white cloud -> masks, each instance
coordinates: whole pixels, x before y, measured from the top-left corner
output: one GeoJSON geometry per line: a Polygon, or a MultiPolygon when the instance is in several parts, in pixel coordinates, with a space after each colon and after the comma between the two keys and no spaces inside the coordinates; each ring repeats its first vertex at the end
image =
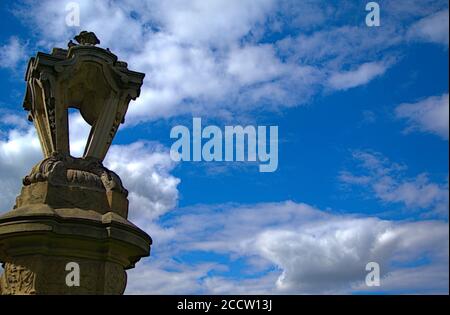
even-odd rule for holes
{"type": "Polygon", "coordinates": [[[407,207],[412,208],[417,207],[422,208],[426,208],[438,202],[438,208],[444,211],[447,207],[445,205],[448,200],[448,188],[431,182],[426,174],[420,174],[415,179],[399,182],[391,177],[387,176],[380,178],[377,182],[373,184],[373,188],[377,196],[383,200],[389,202],[403,202],[407,207]]]}
{"type": "Polygon", "coordinates": [[[273,46],[266,44],[266,45],[243,47],[244,48],[233,49],[230,54],[227,69],[228,73],[235,77],[244,85],[249,85],[266,81],[270,81],[285,75],[289,70],[289,66],[280,62],[280,61],[276,56],[273,46]]]}
{"type": "Polygon", "coordinates": [[[448,206],[449,197],[448,186],[448,182],[441,184],[432,182],[426,173],[422,173],[412,178],[407,177],[402,173],[407,167],[391,162],[380,154],[375,152],[365,151],[353,151],[353,157],[359,170],[353,172],[345,171],[341,172],[339,178],[341,182],[352,185],[359,185],[368,188],[381,200],[388,203],[403,203],[407,209],[424,211],[425,215],[448,216],[448,206]]]}
{"type": "Polygon", "coordinates": [[[129,192],[130,208],[130,219],[142,228],[151,233],[149,226],[158,217],[176,206],[178,199],[178,191],[177,186],[181,181],[168,173],[175,167],[175,163],[171,160],[168,149],[160,145],[154,143],[142,141],[138,141],[127,145],[113,145],[108,153],[105,163],[106,166],[118,173],[129,192]]]}
{"type": "Polygon", "coordinates": [[[13,129],[23,130],[28,129],[30,125],[26,117],[25,113],[21,116],[14,113],[9,112],[8,110],[4,110],[0,109],[0,124],[4,125],[5,127],[9,126],[15,128],[13,129]]]}
{"type": "Polygon", "coordinates": [[[278,277],[276,273],[270,273],[263,276],[252,278],[237,279],[233,279],[228,277],[218,276],[213,276],[205,278],[203,282],[204,291],[210,294],[229,294],[252,295],[257,295],[262,293],[266,294],[277,293],[274,285],[278,277]]]}
{"type": "Polygon", "coordinates": [[[13,36],[9,38],[8,42],[3,45],[0,44],[0,68],[16,69],[20,62],[21,62],[25,59],[26,55],[25,53],[26,45],[19,40],[19,38],[13,36]]]}
{"type": "Polygon", "coordinates": [[[87,142],[88,137],[90,132],[90,126],[83,118],[78,110],[69,111],[69,136],[70,152],[72,156],[79,157],[83,155],[87,142]]]}
{"type": "Polygon", "coordinates": [[[449,94],[447,93],[440,96],[429,97],[416,103],[399,105],[395,110],[396,116],[399,118],[406,119],[408,123],[408,127],[405,130],[406,133],[417,130],[435,134],[447,140],[449,136],[449,94]]]}
{"type": "Polygon", "coordinates": [[[412,19],[423,18],[448,7],[448,2],[445,0],[422,0],[420,1],[383,1],[383,6],[386,10],[385,14],[392,14],[397,20],[402,19],[406,19],[409,21],[412,19]]]}
{"type": "MultiPolygon", "coordinates": [[[[272,0],[239,2],[218,0],[211,2],[196,0],[188,3],[181,1],[143,1],[138,4],[131,1],[81,1],[80,29],[87,29],[96,32],[102,42],[101,46],[108,47],[120,57],[128,61],[131,69],[147,73],[142,90],[141,97],[130,105],[127,123],[132,124],[187,114],[199,114],[220,117],[234,117],[247,114],[257,108],[269,111],[276,111],[283,107],[296,106],[307,103],[311,96],[321,92],[327,85],[327,75],[334,75],[331,85],[338,89],[344,89],[367,83],[384,72],[376,54],[400,40],[394,28],[370,37],[366,27],[332,27],[314,32],[309,36],[301,34],[295,39],[286,38],[275,43],[257,44],[263,37],[273,31],[277,23],[284,27],[282,16],[289,13],[289,20],[303,28],[305,23],[303,15],[307,14],[314,25],[323,23],[326,5],[302,6],[294,13],[290,4],[278,6],[272,0]],[[357,69],[354,73],[345,73],[343,69],[357,69]],[[364,60],[355,56],[365,56],[364,60]]],[[[79,29],[65,27],[65,1],[47,0],[32,4],[32,8],[24,10],[19,14],[40,33],[41,44],[49,48],[55,45],[63,45],[79,29]],[[28,13],[37,11],[42,13],[36,16],[28,13]]]]}
{"type": "Polygon", "coordinates": [[[128,271],[128,284],[125,294],[195,294],[201,291],[202,283],[198,280],[207,276],[208,271],[215,268],[213,264],[208,264],[197,266],[190,266],[176,263],[172,261],[157,261],[153,260],[144,264],[144,262],[137,264],[136,268],[128,271]]]}
{"type": "MultiPolygon", "coordinates": [[[[327,89],[344,90],[363,85],[382,75],[392,63],[386,60],[395,60],[395,52],[388,50],[403,43],[409,38],[405,34],[412,23],[423,17],[423,30],[432,30],[444,15],[436,12],[442,9],[433,1],[413,5],[389,4],[383,19],[383,31],[376,32],[364,26],[347,25],[343,26],[336,22],[350,11],[361,9],[356,4],[348,3],[339,6],[325,2],[321,3],[309,2],[300,4],[288,1],[278,3],[272,0],[247,1],[162,1],[150,0],[137,2],[131,1],[96,1],[80,0],[81,16],[79,29],[65,26],[67,0],[63,1],[47,0],[29,3],[17,14],[38,33],[39,45],[49,49],[55,45],[64,46],[70,37],[83,28],[96,32],[102,42],[101,47],[108,47],[121,58],[129,62],[130,68],[147,74],[140,98],[131,104],[127,121],[127,125],[188,114],[199,114],[224,118],[244,116],[255,110],[277,111],[281,108],[305,104],[315,95],[327,89]],[[267,42],[264,37],[274,35],[277,41],[267,42]],[[285,31],[290,34],[299,33],[278,38],[285,31]],[[385,60],[380,60],[381,54],[385,60]]],[[[433,39],[442,36],[430,35],[433,39]]]]}
{"type": "MultiPolygon", "coordinates": [[[[287,292],[330,293],[346,290],[354,283],[363,282],[366,274],[365,267],[368,262],[374,261],[380,264],[382,276],[393,268],[389,265],[394,261],[403,262],[417,259],[427,252],[430,256],[439,257],[446,251],[448,232],[446,223],[431,222],[409,223],[405,224],[388,222],[373,218],[357,219],[343,218],[335,220],[331,220],[294,230],[268,231],[258,237],[258,246],[263,255],[281,267],[283,271],[277,282],[278,289],[287,292]],[[443,245],[435,246],[435,242],[442,241],[443,245]],[[431,226],[434,230],[430,233],[431,226]]],[[[381,280],[383,290],[390,288],[381,280]]],[[[405,287],[402,283],[399,287],[405,287]]]]}
{"type": "Polygon", "coordinates": [[[342,182],[349,184],[353,184],[364,185],[370,182],[371,181],[371,177],[369,176],[357,176],[347,171],[341,171],[339,175],[339,180],[342,182]]]}
{"type": "Polygon", "coordinates": [[[402,43],[401,31],[391,25],[383,25],[383,32],[371,32],[370,28],[347,25],[346,26],[323,28],[310,33],[301,33],[296,37],[286,37],[277,42],[277,46],[284,55],[309,64],[317,64],[330,70],[339,70],[344,66],[353,66],[364,63],[371,59],[376,60],[379,53],[389,48],[402,43]]]}
{"type": "MultiPolygon", "coordinates": [[[[115,50],[120,55],[141,44],[144,31],[141,21],[130,16],[130,7],[126,2],[114,1],[100,1],[80,0],[74,1],[80,6],[80,27],[67,26],[65,17],[72,12],[66,10],[67,4],[73,2],[72,0],[45,0],[37,2],[24,2],[22,6],[17,6],[15,11],[18,16],[23,19],[25,23],[32,27],[31,31],[35,33],[38,46],[50,49],[56,45],[64,48],[72,37],[82,30],[94,30],[99,37],[103,47],[109,47],[115,50]],[[34,14],[38,12],[41,14],[34,14]]],[[[144,3],[140,4],[141,10],[144,3]]]]}
{"type": "Polygon", "coordinates": [[[333,73],[329,79],[328,84],[332,89],[341,90],[345,90],[356,87],[361,85],[365,85],[373,79],[381,75],[386,71],[388,67],[386,64],[377,62],[368,62],[370,63],[365,63],[357,67],[356,69],[348,71],[333,73]]]}
{"type": "Polygon", "coordinates": [[[133,55],[129,61],[135,69],[145,72],[147,77],[144,82],[142,94],[138,100],[130,105],[127,121],[135,122],[160,117],[169,117],[178,114],[182,114],[202,109],[212,102],[225,98],[225,93],[231,89],[232,83],[224,75],[224,69],[223,62],[217,59],[211,51],[203,47],[188,45],[181,45],[175,37],[162,33],[153,36],[149,41],[144,44],[144,49],[138,54],[133,55]],[[180,106],[183,102],[187,102],[184,106],[180,106]]]}
{"type": "MultiPolygon", "coordinates": [[[[393,283],[389,277],[409,272],[411,277],[420,276],[420,283],[416,283],[415,292],[448,291],[448,274],[442,273],[442,279],[436,282],[435,270],[448,265],[448,223],[437,221],[399,222],[345,215],[333,215],[310,206],[287,201],[278,203],[264,203],[249,205],[198,205],[191,208],[179,209],[161,224],[174,233],[171,238],[158,242],[157,256],[141,263],[136,270],[129,270],[130,278],[128,293],[207,293],[222,294],[251,293],[255,294],[274,293],[349,293],[365,281],[365,266],[370,260],[381,264],[382,282],[381,290],[408,290],[409,281],[393,283]],[[179,260],[179,256],[192,251],[222,255],[232,262],[238,260],[247,262],[239,270],[239,279],[230,278],[221,273],[220,259],[185,262],[179,260]],[[427,258],[426,269],[415,269],[407,266],[414,266],[415,262],[427,258]],[[147,273],[149,277],[139,277],[147,273]],[[159,285],[154,286],[152,280],[159,285]],[[178,281],[184,282],[177,286],[178,281]]],[[[357,290],[371,290],[363,287],[357,290]]],[[[159,240],[158,234],[152,234],[159,240]]]]}
{"type": "Polygon", "coordinates": [[[408,33],[409,37],[415,40],[436,43],[448,46],[449,42],[449,9],[445,9],[429,15],[428,15],[412,25],[408,33]]]}
{"type": "Polygon", "coordinates": [[[164,27],[165,31],[185,43],[202,44],[216,46],[228,46],[235,43],[241,38],[246,35],[254,28],[256,24],[264,23],[269,12],[274,9],[277,4],[274,0],[265,0],[255,1],[249,0],[237,1],[219,0],[211,1],[195,0],[187,2],[180,0],[173,1],[149,1],[149,13],[151,19],[159,22],[164,27]]]}
{"type": "Polygon", "coordinates": [[[8,130],[4,139],[0,139],[0,173],[2,177],[0,184],[0,190],[2,193],[0,200],[0,213],[11,210],[15,202],[15,197],[20,193],[20,189],[22,185],[22,178],[27,175],[35,164],[42,159],[42,155],[39,142],[34,129],[28,128],[18,128],[8,130]]]}
{"type": "MultiPolygon", "coordinates": [[[[152,256],[138,264],[136,269],[129,271],[130,277],[128,293],[246,293],[300,293],[351,292],[364,275],[364,267],[368,260],[381,262],[384,277],[400,277],[406,271],[401,267],[395,267],[395,263],[411,263],[425,256],[430,260],[430,274],[420,274],[421,281],[417,286],[417,292],[429,290],[446,290],[444,282],[448,282],[448,275],[436,283],[436,268],[448,262],[448,223],[436,221],[422,221],[414,223],[385,221],[379,219],[330,214],[305,204],[290,202],[256,204],[252,205],[200,205],[177,210],[168,217],[160,218],[177,204],[178,196],[177,186],[180,180],[169,174],[174,166],[166,149],[154,143],[138,142],[127,145],[113,145],[105,163],[117,172],[130,192],[130,215],[133,221],[150,233],[155,241],[152,256]],[[214,261],[175,262],[177,256],[191,251],[210,252],[227,257],[232,261],[238,259],[245,261],[242,279],[230,279],[222,274],[228,268],[226,262],[214,261]]],[[[6,138],[0,142],[0,167],[2,174],[3,208],[9,209],[20,188],[20,179],[41,155],[35,132],[29,127],[11,129],[6,138]]],[[[384,163],[378,158],[367,156],[363,163],[377,171],[384,163]]],[[[396,282],[394,290],[406,287],[396,282]]],[[[399,168],[389,166],[384,169],[399,168]]]]}

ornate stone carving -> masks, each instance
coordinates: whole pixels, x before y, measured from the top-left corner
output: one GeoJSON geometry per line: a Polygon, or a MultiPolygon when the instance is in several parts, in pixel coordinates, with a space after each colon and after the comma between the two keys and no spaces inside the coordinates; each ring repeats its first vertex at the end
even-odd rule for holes
{"type": "Polygon", "coordinates": [[[100,44],[100,42],[96,35],[92,32],[83,31],[78,35],[73,38],[80,44],[83,45],[90,45],[94,46],[98,44],[100,44]]]}
{"type": "Polygon", "coordinates": [[[34,256],[21,258],[21,263],[3,263],[4,271],[0,278],[0,295],[23,295],[50,294],[57,292],[64,294],[123,294],[126,286],[127,275],[123,268],[120,264],[111,262],[81,258],[75,259],[80,268],[80,279],[79,286],[68,286],[66,283],[66,272],[65,267],[67,263],[73,261],[73,258],[61,257],[44,257],[38,258],[34,256]],[[31,265],[36,270],[32,271],[24,265],[31,265]],[[35,264],[38,259],[42,260],[40,264],[35,264]]]}
{"type": "Polygon", "coordinates": [[[93,159],[75,158],[65,154],[61,154],[57,152],[53,152],[51,156],[45,159],[34,166],[30,174],[24,177],[23,184],[27,186],[33,183],[48,181],[51,184],[56,186],[60,185],[81,187],[104,191],[115,191],[127,196],[128,192],[123,186],[122,182],[117,174],[103,166],[100,160],[93,159]]]}
{"type": "Polygon", "coordinates": [[[4,271],[0,278],[0,293],[3,295],[31,295],[36,293],[35,286],[35,282],[36,274],[32,271],[20,265],[16,265],[11,263],[4,263],[3,265],[4,271]]]}

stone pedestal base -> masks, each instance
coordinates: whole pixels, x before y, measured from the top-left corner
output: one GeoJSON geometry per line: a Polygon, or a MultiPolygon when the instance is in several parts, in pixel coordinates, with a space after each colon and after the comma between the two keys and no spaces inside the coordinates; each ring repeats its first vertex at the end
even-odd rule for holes
{"type": "Polygon", "coordinates": [[[81,259],[78,257],[56,257],[34,256],[28,256],[19,258],[7,263],[3,264],[5,270],[0,280],[1,293],[4,295],[24,295],[47,294],[68,294],[72,295],[83,294],[123,294],[126,286],[126,273],[120,264],[86,259],[81,259]],[[80,273],[79,286],[69,285],[66,283],[67,279],[71,280],[70,270],[66,270],[66,266],[74,262],[78,264],[80,273]]]}
{"type": "Polygon", "coordinates": [[[17,208],[0,217],[0,260],[3,264],[5,270],[0,279],[0,294],[122,294],[126,286],[126,269],[133,268],[135,263],[141,258],[149,255],[151,239],[148,235],[124,218],[113,212],[108,212],[104,214],[84,209],[72,208],[64,208],[54,209],[45,204],[36,204],[17,208]],[[71,268],[74,262],[79,268],[79,287],[66,279],[71,278],[69,274],[75,271],[71,268]]]}

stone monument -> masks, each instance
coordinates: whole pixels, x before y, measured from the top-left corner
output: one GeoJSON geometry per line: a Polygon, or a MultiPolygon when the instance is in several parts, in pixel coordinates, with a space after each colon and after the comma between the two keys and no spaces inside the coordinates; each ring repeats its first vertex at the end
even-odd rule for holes
{"type": "Polygon", "coordinates": [[[44,157],[23,180],[23,186],[13,209],[0,217],[0,260],[3,264],[4,271],[0,278],[0,294],[122,294],[126,286],[126,269],[133,268],[138,261],[150,253],[151,238],[128,220],[128,193],[117,174],[105,167],[102,163],[120,124],[124,122],[124,117],[130,101],[139,96],[144,74],[132,71],[110,51],[96,46],[100,42],[94,33],[84,31],[74,38],[78,44],[70,41],[67,49],[54,48],[50,54],[39,52],[29,61],[26,73],[26,91],[23,106],[37,130],[44,157]],[[68,108],[77,108],[91,128],[83,156],[78,158],[70,156],[69,139],[68,108]],[[78,282],[68,280],[71,276],[76,277],[72,272],[79,272],[78,282]]]}

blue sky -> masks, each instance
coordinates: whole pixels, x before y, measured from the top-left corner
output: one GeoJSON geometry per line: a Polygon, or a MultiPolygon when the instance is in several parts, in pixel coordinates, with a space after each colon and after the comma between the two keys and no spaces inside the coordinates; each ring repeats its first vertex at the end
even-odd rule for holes
{"type": "MultiPolygon", "coordinates": [[[[127,293],[295,293],[448,293],[448,1],[379,1],[382,26],[368,28],[365,23],[367,1],[152,1],[45,1],[1,2],[0,63],[0,169],[3,179],[0,212],[10,209],[20,188],[20,180],[41,157],[38,140],[21,107],[25,85],[23,79],[27,60],[38,51],[48,51],[53,47],[65,47],[70,39],[82,30],[94,31],[101,40],[101,47],[108,47],[135,70],[147,73],[140,98],[130,104],[126,122],[120,129],[105,163],[119,174],[130,193],[130,218],[154,238],[152,256],[141,261],[129,274],[127,293]],[[204,124],[227,125],[276,125],[279,129],[279,161],[276,173],[259,173],[257,165],[243,162],[173,162],[169,156],[171,127],[181,124],[191,128],[192,117],[201,117],[204,124]],[[370,261],[380,262],[382,276],[381,286],[375,289],[364,286],[365,266],[370,261]],[[67,2],[80,5],[80,27],[67,26],[67,2]]],[[[72,154],[79,154],[87,131],[75,112],[71,117],[72,154]]]]}

